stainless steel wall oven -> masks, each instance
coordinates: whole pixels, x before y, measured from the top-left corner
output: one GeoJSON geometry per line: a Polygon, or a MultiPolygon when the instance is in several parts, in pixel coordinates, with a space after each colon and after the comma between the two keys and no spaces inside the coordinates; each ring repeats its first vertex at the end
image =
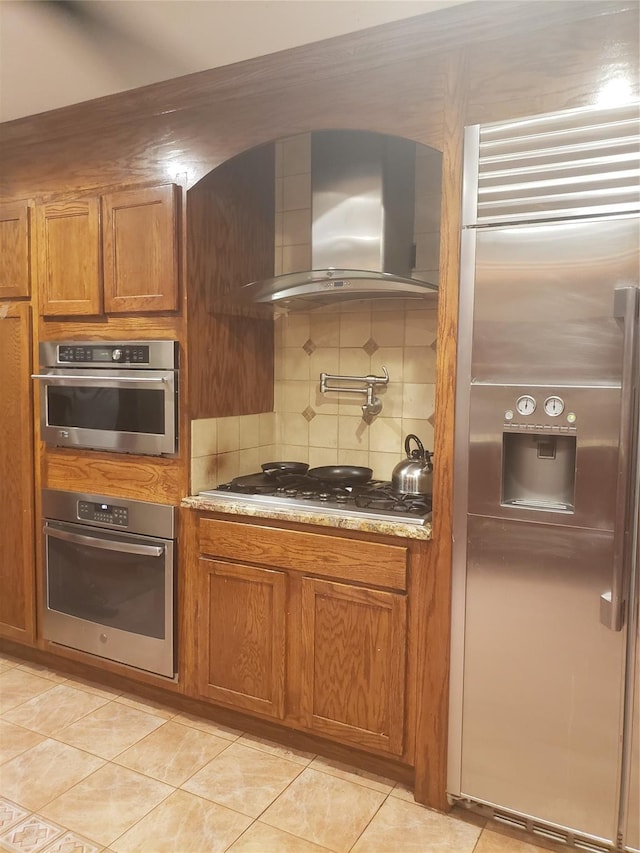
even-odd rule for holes
{"type": "Polygon", "coordinates": [[[170,677],[175,673],[174,625],[175,621],[175,507],[131,500],[55,490],[42,490],[44,560],[43,565],[43,604],[42,635],[47,640],[134,667],[170,677]]]}
{"type": "Polygon", "coordinates": [[[178,377],[178,346],[176,341],[133,341],[125,342],[65,341],[41,343],[39,347],[40,372],[33,377],[40,382],[40,410],[41,438],[49,445],[93,449],[151,455],[171,455],[177,452],[178,377]]]}

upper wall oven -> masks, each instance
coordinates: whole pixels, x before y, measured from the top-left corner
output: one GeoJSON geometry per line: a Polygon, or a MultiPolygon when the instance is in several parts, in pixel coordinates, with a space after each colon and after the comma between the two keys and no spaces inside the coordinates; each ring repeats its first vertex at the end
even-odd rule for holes
{"type": "Polygon", "coordinates": [[[151,455],[171,455],[177,453],[178,373],[178,346],[176,341],[134,341],[122,342],[65,341],[40,343],[40,373],[33,376],[40,384],[40,420],[42,440],[49,445],[151,455]]]}

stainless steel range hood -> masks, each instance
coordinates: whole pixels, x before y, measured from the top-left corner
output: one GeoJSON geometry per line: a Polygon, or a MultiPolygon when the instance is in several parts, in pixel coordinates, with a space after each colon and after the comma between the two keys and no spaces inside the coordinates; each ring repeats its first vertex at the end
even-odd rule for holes
{"type": "MultiPolygon", "coordinates": [[[[378,297],[417,298],[437,292],[437,285],[411,276],[415,265],[414,217],[416,144],[409,140],[361,131],[322,131],[311,134],[311,190],[309,235],[311,269],[291,271],[243,286],[243,297],[254,302],[275,304],[285,307],[312,307],[345,299],[366,299],[378,297]]],[[[308,209],[300,214],[309,216],[308,209]]]]}

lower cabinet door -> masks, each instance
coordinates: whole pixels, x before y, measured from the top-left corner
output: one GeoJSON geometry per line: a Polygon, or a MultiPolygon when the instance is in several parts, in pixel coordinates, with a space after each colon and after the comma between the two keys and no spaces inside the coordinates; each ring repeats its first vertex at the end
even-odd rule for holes
{"type": "Polygon", "coordinates": [[[282,572],[201,558],[199,562],[198,632],[198,686],[200,694],[218,702],[282,719],[284,715],[285,661],[286,575],[282,572]]]}
{"type": "Polygon", "coordinates": [[[406,598],[402,594],[364,588],[306,577],[302,582],[302,653],[301,714],[304,726],[317,733],[330,736],[366,749],[376,749],[396,755],[402,755],[404,736],[406,641],[406,598]]]}

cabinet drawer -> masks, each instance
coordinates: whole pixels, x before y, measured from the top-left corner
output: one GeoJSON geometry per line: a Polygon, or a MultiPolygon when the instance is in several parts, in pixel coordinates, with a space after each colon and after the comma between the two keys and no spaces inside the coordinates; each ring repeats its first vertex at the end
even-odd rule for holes
{"type": "Polygon", "coordinates": [[[301,531],[286,530],[228,521],[201,518],[199,524],[199,544],[201,553],[237,561],[248,562],[305,573],[348,580],[401,590],[406,590],[407,547],[356,540],[301,531]]]}

